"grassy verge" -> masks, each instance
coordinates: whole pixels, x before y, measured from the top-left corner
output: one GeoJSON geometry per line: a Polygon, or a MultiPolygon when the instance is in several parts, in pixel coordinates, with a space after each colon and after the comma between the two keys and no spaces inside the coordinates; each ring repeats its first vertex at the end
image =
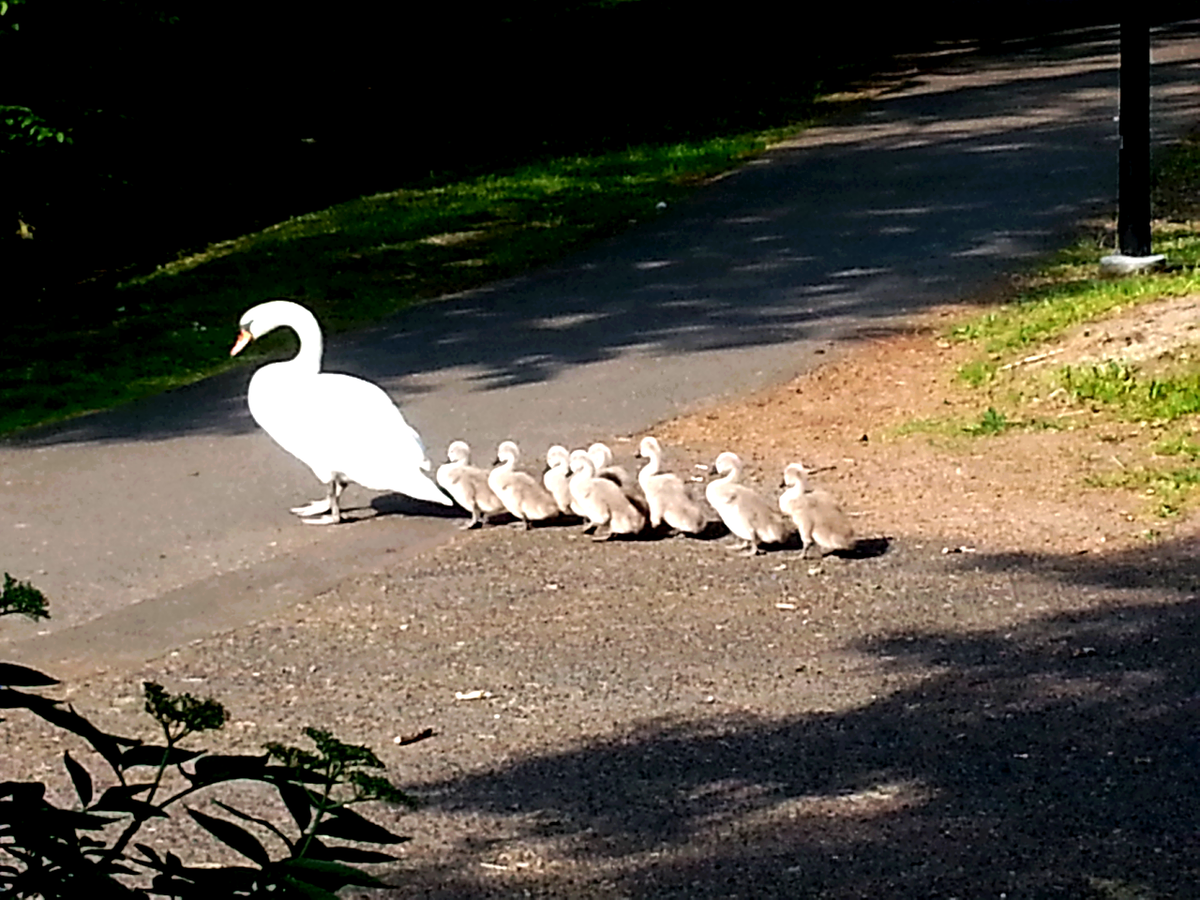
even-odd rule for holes
{"type": "MultiPolygon", "coordinates": [[[[297,298],[313,309],[329,332],[377,320],[415,302],[486,283],[558,259],[574,249],[656,215],[710,177],[738,165],[792,128],[583,157],[559,158],[507,172],[360,198],[206,248],[125,283],[47,327],[35,309],[28,319],[14,322],[0,355],[0,433],[105,407],[203,378],[230,365],[227,354],[240,312],[265,298],[281,295],[297,298]]],[[[271,340],[255,351],[271,352],[271,340]]]]}
{"type": "Polygon", "coordinates": [[[1174,147],[1158,164],[1155,192],[1156,215],[1153,239],[1154,251],[1167,254],[1168,267],[1161,271],[1115,279],[1098,275],[1097,257],[1111,250],[1110,238],[1095,235],[1077,242],[1038,271],[1023,278],[1012,300],[953,327],[944,338],[973,347],[976,352],[957,371],[958,382],[974,390],[988,409],[977,422],[911,423],[911,432],[984,436],[1016,427],[1109,427],[1118,422],[1135,423],[1147,433],[1146,457],[1109,474],[1087,478],[1093,486],[1130,488],[1145,493],[1159,515],[1171,515],[1183,508],[1200,478],[1200,449],[1190,438],[1200,427],[1200,332],[1189,336],[1190,322],[1155,358],[1132,362],[1118,358],[1054,366],[1052,359],[1070,330],[1155,300],[1200,294],[1200,176],[1200,136],[1174,147]]]}

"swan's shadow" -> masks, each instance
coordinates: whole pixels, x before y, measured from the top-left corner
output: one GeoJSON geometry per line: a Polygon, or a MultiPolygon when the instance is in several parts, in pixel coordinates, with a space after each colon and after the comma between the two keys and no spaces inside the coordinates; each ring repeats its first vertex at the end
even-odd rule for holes
{"type": "MultiPolygon", "coordinates": [[[[369,503],[369,507],[378,516],[394,515],[417,516],[447,519],[459,519],[469,517],[469,513],[457,505],[448,506],[413,498],[397,493],[387,493],[372,498],[369,503]]],[[[357,507],[351,512],[368,507],[357,507]]]]}

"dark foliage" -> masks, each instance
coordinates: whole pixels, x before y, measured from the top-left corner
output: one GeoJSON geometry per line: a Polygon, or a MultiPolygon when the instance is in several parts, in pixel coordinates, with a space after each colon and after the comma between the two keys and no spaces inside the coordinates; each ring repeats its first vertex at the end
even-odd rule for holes
{"type": "MultiPolygon", "coordinates": [[[[775,13],[726,10],[717,19],[677,0],[553,3],[531,0],[494,4],[363,4],[311,11],[272,4],[201,3],[196,0],[41,0],[10,7],[0,30],[0,63],[7,103],[34,116],[20,141],[0,141],[0,262],[7,272],[8,291],[47,302],[75,281],[102,288],[125,266],[161,260],[178,248],[217,240],[360,194],[558,155],[784,124],[802,115],[815,93],[879,65],[884,55],[949,36],[998,40],[1013,34],[1087,24],[1098,14],[1072,2],[1028,13],[876,8],[846,28],[814,28],[814,12],[799,6],[775,13]]],[[[70,302],[87,305],[76,287],[70,302]]]]}
{"type": "MultiPolygon", "coordinates": [[[[408,840],[354,812],[349,806],[373,800],[411,805],[413,799],[373,772],[384,766],[368,748],[343,743],[324,730],[305,729],[316,751],[272,744],[264,756],[218,756],[178,746],[184,736],[222,727],[227,715],[218,702],[171,694],[155,683],[145,683],[146,709],[163,730],[163,742],[157,745],[102,732],[72,709],[48,698],[0,687],[0,706],[24,709],[84,739],[108,764],[114,784],[98,795],[92,773],[67,751],[62,758],[78,798],[77,808],[60,807],[49,800],[41,782],[0,782],[0,896],[74,899],[92,891],[103,897],[281,897],[330,898],[343,886],[381,886],[376,878],[350,864],[389,862],[396,857],[355,844],[391,845],[408,840]],[[134,840],[149,819],[167,817],[182,805],[194,823],[247,860],[243,865],[188,867],[176,854],[134,840]],[[281,826],[210,795],[236,781],[255,781],[276,789],[293,822],[281,826]],[[228,816],[214,816],[182,803],[205,795],[228,816]],[[275,857],[260,838],[269,835],[286,848],[286,855],[275,857]]],[[[5,665],[0,674],[14,684],[28,685],[55,683],[50,678],[25,667],[5,665]]]]}

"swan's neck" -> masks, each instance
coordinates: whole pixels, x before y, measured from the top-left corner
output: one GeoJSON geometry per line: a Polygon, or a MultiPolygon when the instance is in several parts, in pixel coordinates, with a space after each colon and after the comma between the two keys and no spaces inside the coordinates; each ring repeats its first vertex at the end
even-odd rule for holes
{"type": "Polygon", "coordinates": [[[308,311],[304,310],[304,315],[294,317],[285,324],[294,330],[299,340],[299,350],[296,356],[288,362],[294,369],[308,373],[315,374],[320,371],[323,353],[323,338],[318,322],[308,311]]]}
{"type": "Polygon", "coordinates": [[[654,451],[650,451],[647,455],[648,461],[639,473],[639,482],[652,477],[658,474],[660,469],[661,464],[660,455],[654,451]]]}
{"type": "Polygon", "coordinates": [[[740,468],[735,466],[731,468],[729,472],[723,476],[719,478],[714,482],[723,485],[733,484],[740,480],[741,472],[740,468]]]}

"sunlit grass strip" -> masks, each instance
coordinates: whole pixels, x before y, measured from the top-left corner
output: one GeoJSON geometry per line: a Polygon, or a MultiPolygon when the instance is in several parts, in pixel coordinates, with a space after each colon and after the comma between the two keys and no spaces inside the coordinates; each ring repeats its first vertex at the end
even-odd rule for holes
{"type": "Polygon", "coordinates": [[[1195,260],[1200,254],[1200,233],[1191,230],[1185,234],[1175,231],[1169,240],[1156,241],[1156,250],[1168,253],[1171,262],[1181,267],[1168,272],[1115,279],[1099,278],[1095,274],[1099,254],[1093,252],[1090,277],[1079,277],[1077,264],[1060,264],[1047,270],[1041,277],[1054,280],[1020,294],[1015,301],[952,329],[949,336],[954,340],[979,342],[986,353],[1004,354],[1020,351],[1060,336],[1070,328],[1116,310],[1163,297],[1186,295],[1200,290],[1200,279],[1195,260]]]}
{"type": "Polygon", "coordinates": [[[1177,515],[1184,507],[1200,482],[1200,466],[1185,466],[1174,468],[1143,468],[1087,477],[1084,483],[1091,487],[1106,488],[1120,488],[1140,491],[1146,498],[1156,515],[1165,518],[1177,515]]]}
{"type": "MultiPolygon", "coordinates": [[[[313,309],[331,333],[373,322],[422,300],[474,287],[557,260],[579,247],[655,216],[709,178],[735,166],[798,126],[786,129],[663,146],[638,147],[604,155],[565,157],[510,171],[359,198],[208,247],[123,284],[112,299],[47,327],[40,319],[13,324],[0,354],[0,432],[102,408],[200,379],[230,365],[227,352],[240,312],[260,301],[279,294],[297,298],[313,309]]],[[[256,352],[268,353],[290,337],[270,336],[256,352]]]]}
{"type": "Polygon", "coordinates": [[[1200,412],[1200,372],[1185,372],[1174,375],[1143,377],[1137,367],[1114,362],[1102,365],[1062,367],[1056,380],[1076,400],[1106,405],[1126,419],[1168,422],[1200,412]]]}

